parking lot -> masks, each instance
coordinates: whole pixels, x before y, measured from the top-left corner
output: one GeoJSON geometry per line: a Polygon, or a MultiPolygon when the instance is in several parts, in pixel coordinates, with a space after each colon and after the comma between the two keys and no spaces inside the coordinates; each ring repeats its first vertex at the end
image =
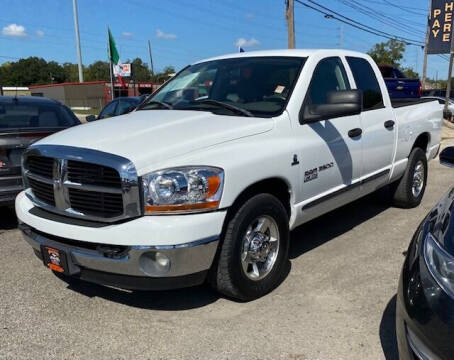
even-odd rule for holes
{"type": "Polygon", "coordinates": [[[375,194],[335,211],[297,229],[292,233],[291,250],[291,269],[285,282],[274,292],[256,301],[241,303],[222,298],[205,286],[190,289],[161,292],[128,292],[75,281],[65,281],[46,269],[21,238],[13,212],[6,209],[0,209],[0,359],[78,358],[117,359],[241,359],[396,359],[397,355],[394,333],[394,313],[396,288],[404,252],[418,223],[454,181],[454,172],[433,161],[430,165],[428,185],[422,206],[411,210],[391,208],[375,194]]]}

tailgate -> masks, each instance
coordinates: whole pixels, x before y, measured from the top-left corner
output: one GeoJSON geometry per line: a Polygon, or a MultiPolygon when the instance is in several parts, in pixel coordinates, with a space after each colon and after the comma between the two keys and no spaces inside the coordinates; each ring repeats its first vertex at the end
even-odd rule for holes
{"type": "Polygon", "coordinates": [[[30,145],[38,140],[55,132],[56,131],[46,131],[42,132],[30,131],[20,131],[14,132],[0,132],[0,176],[10,175],[20,173],[21,159],[23,151],[30,145]]]}

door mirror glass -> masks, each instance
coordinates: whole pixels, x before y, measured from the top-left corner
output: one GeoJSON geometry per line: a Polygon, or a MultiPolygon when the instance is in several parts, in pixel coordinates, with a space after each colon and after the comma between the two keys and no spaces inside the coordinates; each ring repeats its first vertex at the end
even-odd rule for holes
{"type": "Polygon", "coordinates": [[[96,119],[95,115],[87,115],[89,116],[85,116],[87,117],[85,118],[87,122],[91,122],[96,120],[96,119]]]}
{"type": "Polygon", "coordinates": [[[442,152],[441,152],[439,157],[440,161],[441,164],[449,167],[453,167],[454,169],[454,146],[453,146],[445,148],[442,152]]]}
{"type": "Polygon", "coordinates": [[[324,104],[313,104],[305,106],[303,116],[303,123],[311,123],[323,120],[326,120],[344,116],[355,115],[360,114],[362,109],[362,92],[359,90],[345,90],[341,91],[332,91],[327,93],[327,102],[324,104]]]}

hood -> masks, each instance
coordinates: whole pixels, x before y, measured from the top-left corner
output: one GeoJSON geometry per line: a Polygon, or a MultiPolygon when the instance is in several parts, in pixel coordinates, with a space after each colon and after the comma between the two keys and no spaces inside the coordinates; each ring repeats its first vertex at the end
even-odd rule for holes
{"type": "Polygon", "coordinates": [[[122,156],[129,159],[134,163],[139,174],[141,169],[150,165],[218,144],[244,137],[251,136],[271,130],[274,123],[273,119],[217,115],[210,112],[169,110],[141,110],[126,115],[100,120],[71,128],[50,136],[35,144],[62,145],[93,149],[122,156]]]}
{"type": "Polygon", "coordinates": [[[454,186],[448,192],[434,207],[427,217],[426,222],[426,231],[430,231],[449,253],[454,256],[454,186]]]}

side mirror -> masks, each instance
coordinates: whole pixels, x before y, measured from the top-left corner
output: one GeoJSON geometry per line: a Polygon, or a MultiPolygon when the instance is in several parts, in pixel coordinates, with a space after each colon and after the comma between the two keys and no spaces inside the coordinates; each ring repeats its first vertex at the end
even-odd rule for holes
{"type": "Polygon", "coordinates": [[[360,114],[362,110],[362,90],[343,90],[341,91],[332,91],[327,94],[327,103],[325,104],[305,105],[300,116],[300,124],[319,122],[318,121],[331,119],[339,117],[360,114]]]}
{"type": "Polygon", "coordinates": [[[89,116],[85,116],[87,117],[85,118],[87,122],[91,122],[96,120],[96,116],[94,115],[87,115],[89,116]]]}
{"type": "Polygon", "coordinates": [[[447,147],[441,152],[439,156],[440,162],[443,165],[454,168],[454,146],[450,146],[452,147],[447,147]]]}

